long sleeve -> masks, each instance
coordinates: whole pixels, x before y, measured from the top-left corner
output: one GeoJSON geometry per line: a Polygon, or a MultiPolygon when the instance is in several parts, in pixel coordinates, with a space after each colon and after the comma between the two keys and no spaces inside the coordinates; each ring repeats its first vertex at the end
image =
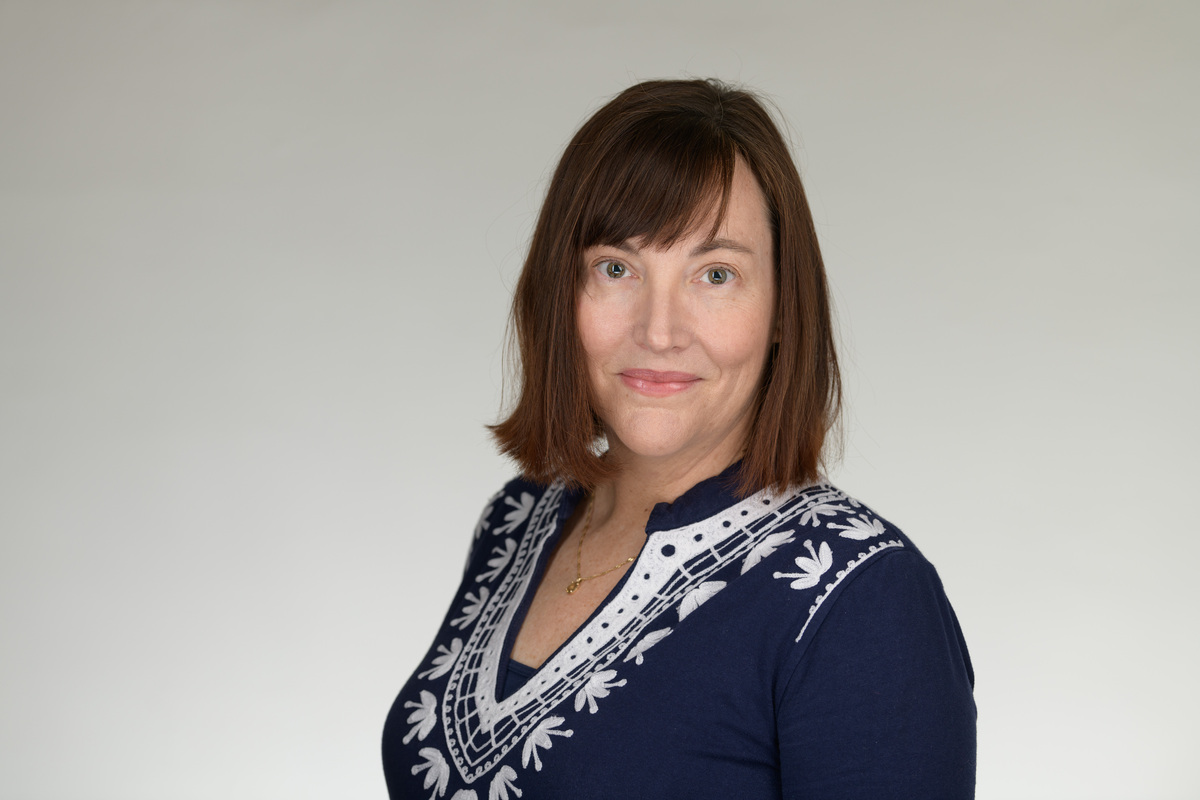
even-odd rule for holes
{"type": "Polygon", "coordinates": [[[972,694],[974,675],[959,625],[934,569],[915,552],[897,552],[886,555],[845,586],[794,667],[778,698],[781,771],[784,798],[850,799],[919,798],[926,800],[973,798],[976,746],[976,710],[972,694]]]}

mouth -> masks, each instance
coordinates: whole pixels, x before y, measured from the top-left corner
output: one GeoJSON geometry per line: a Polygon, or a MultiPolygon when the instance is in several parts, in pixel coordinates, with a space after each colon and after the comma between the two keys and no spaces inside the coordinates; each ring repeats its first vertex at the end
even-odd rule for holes
{"type": "Polygon", "coordinates": [[[652,397],[665,397],[685,391],[700,380],[698,376],[689,373],[679,372],[661,372],[652,370],[636,369],[629,369],[621,372],[620,377],[623,383],[631,389],[641,394],[652,397]]]}

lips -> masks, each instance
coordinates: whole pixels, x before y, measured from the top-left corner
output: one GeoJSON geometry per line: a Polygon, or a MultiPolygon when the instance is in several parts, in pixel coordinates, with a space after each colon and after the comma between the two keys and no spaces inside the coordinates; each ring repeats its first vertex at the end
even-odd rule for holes
{"type": "Polygon", "coordinates": [[[643,395],[654,397],[664,397],[685,391],[699,381],[699,377],[689,373],[669,371],[664,372],[640,369],[630,369],[620,372],[621,381],[629,388],[643,395]]]}

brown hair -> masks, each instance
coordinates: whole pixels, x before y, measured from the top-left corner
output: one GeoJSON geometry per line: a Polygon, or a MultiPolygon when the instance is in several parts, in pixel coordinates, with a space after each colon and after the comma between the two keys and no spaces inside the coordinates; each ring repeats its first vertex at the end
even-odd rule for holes
{"type": "Polygon", "coordinates": [[[615,245],[637,238],[644,246],[668,247],[717,211],[710,239],[722,222],[737,158],[748,164],[765,196],[773,234],[779,342],[771,348],[744,453],[738,490],[745,494],[762,487],[782,488],[816,479],[826,436],[839,418],[841,394],[825,272],[802,183],[787,146],[767,111],[753,94],[710,80],[648,81],[626,89],[595,113],[572,138],[551,180],[514,297],[511,319],[520,358],[520,394],[511,415],[491,428],[502,452],[514,458],[527,476],[540,482],[560,478],[570,485],[590,487],[613,474],[615,466],[601,458],[596,447],[604,429],[593,407],[583,350],[577,333],[576,302],[582,288],[582,251],[596,244],[615,245]]]}

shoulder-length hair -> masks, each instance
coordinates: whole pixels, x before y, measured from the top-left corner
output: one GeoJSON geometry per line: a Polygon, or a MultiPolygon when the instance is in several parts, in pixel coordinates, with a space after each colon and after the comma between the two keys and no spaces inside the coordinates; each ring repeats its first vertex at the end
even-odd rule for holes
{"type": "Polygon", "coordinates": [[[583,252],[591,246],[620,244],[635,238],[644,246],[668,247],[717,213],[710,238],[715,236],[723,218],[738,157],[752,170],[765,197],[774,240],[778,343],[771,348],[742,458],[738,489],[743,495],[767,486],[778,490],[817,479],[824,443],[840,412],[841,392],[825,272],[802,182],[786,144],[762,103],[751,93],[710,80],[646,81],[623,91],[594,114],[570,141],[552,177],[515,293],[511,323],[519,353],[519,396],[509,416],[491,428],[502,452],[512,457],[527,476],[543,483],[560,477],[572,486],[588,488],[613,475],[617,466],[602,458],[598,446],[605,432],[595,410],[576,318],[577,302],[583,287],[583,252]]]}

